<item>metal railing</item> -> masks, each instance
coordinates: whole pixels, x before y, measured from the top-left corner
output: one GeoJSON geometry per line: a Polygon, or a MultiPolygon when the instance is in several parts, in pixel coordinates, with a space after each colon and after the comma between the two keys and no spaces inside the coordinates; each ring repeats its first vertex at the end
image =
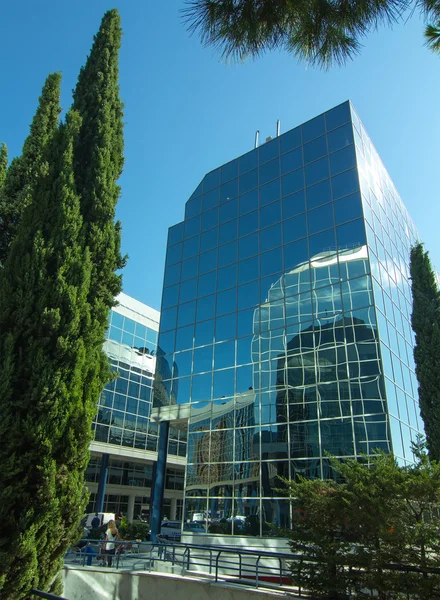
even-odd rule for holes
{"type": "Polygon", "coordinates": [[[43,598],[47,600],[67,600],[66,598],[52,594],[50,593],[35,589],[32,589],[31,592],[32,595],[43,598]]]}

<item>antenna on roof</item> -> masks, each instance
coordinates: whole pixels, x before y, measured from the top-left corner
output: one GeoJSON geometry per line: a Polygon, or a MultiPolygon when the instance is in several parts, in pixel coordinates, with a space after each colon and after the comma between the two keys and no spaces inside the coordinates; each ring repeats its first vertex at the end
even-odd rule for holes
{"type": "Polygon", "coordinates": [[[259,130],[257,130],[255,134],[255,143],[254,148],[257,148],[258,147],[259,139],[259,130]]]}
{"type": "Polygon", "coordinates": [[[277,138],[280,134],[280,121],[278,118],[276,128],[277,134],[276,132],[277,138]]]}

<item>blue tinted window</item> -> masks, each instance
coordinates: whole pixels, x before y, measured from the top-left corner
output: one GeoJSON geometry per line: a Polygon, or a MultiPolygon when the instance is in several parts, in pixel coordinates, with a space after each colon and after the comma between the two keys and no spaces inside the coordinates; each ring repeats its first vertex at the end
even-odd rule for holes
{"type": "Polygon", "coordinates": [[[249,233],[255,232],[258,228],[258,211],[254,211],[243,216],[239,218],[239,237],[243,236],[249,233]]]}
{"type": "Polygon", "coordinates": [[[260,255],[260,276],[265,277],[274,273],[276,273],[282,270],[282,248],[277,248],[275,249],[260,255]]]}
{"type": "Polygon", "coordinates": [[[272,202],[280,197],[280,183],[279,178],[267,184],[262,186],[261,186],[259,191],[260,195],[260,205],[264,205],[272,202]]]}
{"type": "Polygon", "coordinates": [[[244,214],[250,211],[255,210],[258,206],[258,190],[256,189],[239,197],[239,199],[240,209],[239,207],[240,214],[244,214]]]}
{"type": "Polygon", "coordinates": [[[168,233],[168,245],[172,245],[183,240],[183,234],[184,224],[183,222],[169,228],[168,233]]]}
{"type": "Polygon", "coordinates": [[[199,184],[195,190],[192,194],[190,198],[191,199],[202,194],[203,186],[203,179],[199,184]]]}
{"type": "Polygon", "coordinates": [[[257,150],[254,150],[239,158],[239,170],[240,174],[246,173],[248,171],[257,167],[258,163],[258,155],[257,150]]]}
{"type": "Polygon", "coordinates": [[[250,171],[245,174],[240,176],[240,194],[243,194],[258,186],[258,173],[257,169],[252,170],[254,171],[250,171]]]}
{"type": "Polygon", "coordinates": [[[264,143],[258,148],[259,154],[259,159],[260,165],[278,156],[279,152],[279,145],[278,138],[276,138],[269,142],[264,143]]]}
{"type": "Polygon", "coordinates": [[[359,245],[363,245],[366,243],[364,222],[363,219],[358,219],[356,220],[337,227],[337,237],[339,246],[343,246],[352,247],[359,245]]]}
{"type": "Polygon", "coordinates": [[[174,355],[174,361],[176,364],[174,374],[175,372],[175,376],[188,376],[191,374],[192,362],[192,350],[178,353],[174,355]]]}
{"type": "Polygon", "coordinates": [[[169,247],[168,246],[167,252],[166,265],[171,265],[181,260],[182,252],[182,244],[180,243],[173,246],[169,247]]]}
{"type": "Polygon", "coordinates": [[[214,372],[214,376],[213,395],[214,398],[220,398],[228,396],[233,396],[234,392],[234,369],[229,369],[227,370],[222,370],[214,372]]]}
{"type": "Polygon", "coordinates": [[[197,236],[191,238],[185,241],[183,247],[183,259],[189,258],[194,255],[198,253],[199,249],[199,237],[201,237],[197,235],[197,236]]]}
{"type": "Polygon", "coordinates": [[[255,233],[239,239],[239,260],[242,260],[251,256],[258,253],[258,235],[259,234],[255,233]]]}
{"type": "Polygon", "coordinates": [[[330,180],[327,179],[306,189],[307,205],[308,209],[314,208],[327,203],[332,200],[330,184],[330,180]]]}
{"type": "Polygon", "coordinates": [[[334,129],[339,126],[350,121],[350,106],[348,101],[338,106],[325,113],[325,117],[327,129],[327,131],[334,129]]]}
{"type": "Polygon", "coordinates": [[[299,190],[304,188],[304,169],[299,169],[282,177],[282,195],[286,196],[299,190]]]}
{"type": "Polygon", "coordinates": [[[283,224],[284,244],[291,242],[295,240],[300,239],[306,236],[307,234],[306,217],[305,213],[303,213],[294,218],[284,221],[283,224]]]}
{"type": "Polygon", "coordinates": [[[219,188],[215,188],[215,189],[211,191],[204,194],[203,199],[203,210],[205,211],[218,205],[219,203],[219,188]]]}
{"type": "Polygon", "coordinates": [[[309,241],[310,255],[311,258],[317,254],[321,252],[330,250],[334,250],[336,246],[335,233],[333,228],[328,230],[309,237],[309,241]]]}
{"type": "Polygon", "coordinates": [[[233,198],[235,198],[238,194],[238,179],[235,179],[229,182],[222,185],[220,189],[220,196],[221,202],[225,202],[233,198]]]}
{"type": "Polygon", "coordinates": [[[193,369],[194,373],[198,373],[212,370],[212,353],[213,348],[214,347],[210,346],[203,349],[198,349],[194,350],[194,365],[193,369]]]}
{"type": "Polygon", "coordinates": [[[301,129],[302,128],[298,127],[282,135],[279,139],[280,143],[280,150],[282,154],[289,151],[300,146],[302,143],[301,129]]]}
{"type": "Polygon", "coordinates": [[[255,313],[255,309],[240,311],[237,316],[238,317],[237,322],[237,334],[239,337],[246,336],[253,332],[253,321],[255,313]]]}
{"type": "Polygon", "coordinates": [[[179,351],[191,348],[193,344],[194,328],[195,326],[191,325],[189,326],[177,329],[176,335],[175,350],[179,351]]]}
{"type": "Polygon", "coordinates": [[[332,182],[333,196],[335,200],[346,195],[353,193],[359,189],[359,184],[358,177],[356,169],[351,169],[332,178],[332,182]]]}
{"type": "Polygon", "coordinates": [[[238,212],[238,198],[234,199],[220,206],[220,223],[223,223],[231,219],[236,217],[238,212]]]}
{"type": "Polygon", "coordinates": [[[215,344],[214,349],[214,369],[221,369],[231,367],[235,365],[235,341],[231,341],[218,344],[215,344]]]}
{"type": "MultiPolygon", "coordinates": [[[[191,399],[193,402],[202,400],[203,401],[210,400],[212,393],[212,373],[208,373],[201,375],[197,375],[192,378],[192,384],[191,399]]],[[[210,352],[212,356],[212,349],[209,349],[210,352]]]]}
{"type": "Polygon", "coordinates": [[[181,266],[180,263],[174,265],[166,267],[164,279],[164,285],[172,285],[176,283],[180,280],[180,270],[181,266]]]}
{"type": "Polygon", "coordinates": [[[260,231],[260,252],[264,252],[271,249],[281,245],[281,224],[279,223],[271,227],[264,229],[260,231]]]}
{"type": "Polygon", "coordinates": [[[303,190],[282,199],[282,209],[283,219],[291,217],[301,213],[305,211],[305,197],[304,190],[303,190]]]}
{"type": "Polygon", "coordinates": [[[211,295],[199,299],[197,303],[196,320],[201,321],[208,319],[213,318],[215,313],[215,295],[211,295]]]}
{"type": "Polygon", "coordinates": [[[335,202],[334,207],[335,221],[337,225],[354,219],[362,216],[362,204],[360,194],[357,192],[335,202]]]}
{"type": "Polygon", "coordinates": [[[231,312],[235,312],[237,307],[236,298],[236,287],[217,293],[216,314],[218,316],[230,313],[231,312]]]}
{"type": "Polygon", "coordinates": [[[214,208],[210,210],[203,213],[202,218],[202,231],[205,231],[217,225],[218,223],[218,208],[214,208]]]}
{"type": "Polygon", "coordinates": [[[174,350],[174,342],[175,332],[174,330],[165,333],[161,332],[159,340],[158,347],[166,354],[171,354],[174,350]]]}
{"type": "Polygon", "coordinates": [[[198,261],[197,257],[194,257],[183,262],[182,265],[181,276],[181,280],[189,279],[197,276],[197,271],[198,261]]]}
{"type": "Polygon", "coordinates": [[[304,163],[308,163],[316,160],[326,155],[327,153],[327,143],[326,136],[324,135],[304,145],[304,163]]]}
{"type": "Polygon", "coordinates": [[[255,305],[258,303],[258,281],[253,281],[249,283],[238,287],[238,311],[255,305]]]}
{"type": "Polygon", "coordinates": [[[239,263],[238,280],[239,285],[258,278],[258,257],[254,255],[254,257],[244,260],[239,263]]]}
{"type": "Polygon", "coordinates": [[[236,239],[237,235],[237,219],[228,222],[220,226],[219,231],[219,244],[222,244],[232,240],[236,239]]]}
{"type": "Polygon", "coordinates": [[[187,238],[191,237],[196,234],[200,233],[200,216],[197,216],[191,219],[190,219],[185,222],[185,230],[184,237],[187,238]]]}
{"type": "Polygon", "coordinates": [[[218,264],[220,268],[236,261],[237,257],[237,242],[235,241],[219,247],[218,252],[218,264]]]}
{"type": "Polygon", "coordinates": [[[218,228],[214,228],[207,231],[201,235],[200,246],[200,251],[203,252],[211,249],[217,246],[218,240],[218,228]]]}
{"type": "Polygon", "coordinates": [[[350,145],[330,155],[330,166],[331,174],[335,175],[341,172],[356,166],[356,159],[354,145],[350,145]]]}
{"type": "Polygon", "coordinates": [[[178,326],[181,327],[188,325],[194,322],[195,318],[195,312],[196,302],[187,302],[189,303],[179,305],[178,316],[178,326]]]}
{"type": "Polygon", "coordinates": [[[217,254],[216,250],[212,250],[199,255],[199,273],[202,274],[206,273],[216,268],[217,264],[217,254]]]}
{"type": "Polygon", "coordinates": [[[269,162],[260,167],[259,172],[259,181],[260,185],[262,185],[278,177],[279,177],[280,171],[279,159],[277,158],[269,162]]]}
{"type": "Polygon", "coordinates": [[[308,259],[308,253],[307,238],[300,240],[284,246],[284,270],[286,271],[294,268],[308,259]]]}
{"type": "Polygon", "coordinates": [[[203,322],[196,325],[195,340],[195,345],[200,346],[212,343],[214,338],[214,326],[215,322],[213,318],[212,320],[207,321],[203,322]]]}
{"type": "Polygon", "coordinates": [[[276,201],[269,205],[265,206],[260,209],[260,222],[263,227],[265,227],[275,223],[279,222],[281,218],[281,206],[280,201],[276,201]]]}
{"type": "Polygon", "coordinates": [[[303,166],[303,157],[302,148],[298,148],[286,154],[281,157],[281,172],[283,175],[289,172],[297,169],[303,166]]]}
{"type": "Polygon", "coordinates": [[[303,142],[304,144],[309,141],[325,133],[325,124],[324,115],[321,115],[313,119],[302,125],[302,130],[303,142]]]}
{"type": "Polygon", "coordinates": [[[329,227],[333,227],[333,209],[332,204],[328,204],[321,207],[310,211],[307,213],[308,223],[308,231],[310,235],[329,228],[329,227]]]}
{"type": "Polygon", "coordinates": [[[238,161],[237,159],[228,163],[221,168],[221,179],[222,183],[224,183],[238,176],[238,161]]]}
{"type": "Polygon", "coordinates": [[[333,131],[328,134],[328,142],[329,152],[333,152],[344,147],[354,143],[353,132],[351,124],[347,124],[333,131]]]}
{"type": "Polygon", "coordinates": [[[224,317],[220,317],[216,319],[216,332],[215,337],[216,341],[221,341],[235,338],[236,334],[236,314],[231,314],[224,317]]]}
{"type": "Polygon", "coordinates": [[[305,173],[306,185],[308,186],[318,182],[329,177],[329,173],[328,158],[326,157],[319,160],[309,164],[305,168],[305,173]]]}
{"type": "Polygon", "coordinates": [[[176,325],[177,309],[176,307],[164,310],[161,313],[160,325],[161,331],[164,331],[175,328],[176,325]]]}
{"type": "Polygon", "coordinates": [[[198,296],[202,296],[214,293],[216,290],[216,272],[211,272],[206,274],[199,277],[198,280],[198,296]]]}
{"type": "Polygon", "coordinates": [[[220,184],[220,175],[221,171],[220,169],[216,169],[206,175],[203,181],[203,188],[205,193],[211,190],[220,184]]]}
{"type": "Polygon", "coordinates": [[[187,201],[185,208],[185,219],[188,219],[194,216],[199,214],[201,211],[201,196],[195,198],[193,198],[187,201]]]}
{"type": "Polygon", "coordinates": [[[235,264],[222,268],[218,270],[218,275],[217,286],[218,290],[223,290],[231,287],[236,285],[236,278],[237,268],[236,264],[235,264]]]}
{"type": "Polygon", "coordinates": [[[180,288],[180,303],[195,299],[197,294],[197,280],[198,279],[194,278],[181,283],[180,288]]]}
{"type": "Polygon", "coordinates": [[[162,303],[162,310],[177,304],[178,302],[178,295],[179,287],[178,285],[174,285],[163,290],[162,303]]]}

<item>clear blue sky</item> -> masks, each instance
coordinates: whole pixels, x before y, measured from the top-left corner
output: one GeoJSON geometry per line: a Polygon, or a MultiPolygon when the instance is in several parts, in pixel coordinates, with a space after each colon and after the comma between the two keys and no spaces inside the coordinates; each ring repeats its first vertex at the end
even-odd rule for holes
{"type": "Polygon", "coordinates": [[[49,0],[18,0],[0,3],[0,38],[2,42],[2,59],[0,63],[0,139],[8,144],[11,156],[17,155],[26,136],[44,80],[49,72],[61,70],[63,74],[62,108],[70,107],[72,90],[104,11],[116,6],[121,12],[124,34],[120,65],[121,93],[125,106],[125,167],[121,182],[124,191],[117,211],[123,225],[123,250],[131,256],[124,273],[124,292],[158,309],[160,303],[167,228],[182,220],[186,200],[206,172],[251,149],[257,128],[263,138],[275,133],[276,120],[280,119],[283,132],[347,99],[351,99],[409,210],[435,263],[440,267],[440,202],[437,182],[440,164],[440,77],[440,60],[423,47],[422,24],[415,18],[390,30],[383,28],[366,39],[362,55],[346,67],[324,72],[305,67],[286,54],[272,53],[259,60],[241,65],[223,65],[211,49],[204,49],[195,37],[189,37],[178,15],[184,0],[167,2],[128,0],[110,3],[102,0],[77,0],[73,2],[49,0]]]}

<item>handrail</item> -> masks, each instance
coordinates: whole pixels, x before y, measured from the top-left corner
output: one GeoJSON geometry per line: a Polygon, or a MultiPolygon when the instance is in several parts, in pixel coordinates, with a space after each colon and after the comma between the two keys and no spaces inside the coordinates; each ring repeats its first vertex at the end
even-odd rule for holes
{"type": "Polygon", "coordinates": [[[31,594],[43,598],[47,600],[67,600],[66,598],[46,592],[44,592],[40,590],[35,589],[31,589],[31,594]]]}

